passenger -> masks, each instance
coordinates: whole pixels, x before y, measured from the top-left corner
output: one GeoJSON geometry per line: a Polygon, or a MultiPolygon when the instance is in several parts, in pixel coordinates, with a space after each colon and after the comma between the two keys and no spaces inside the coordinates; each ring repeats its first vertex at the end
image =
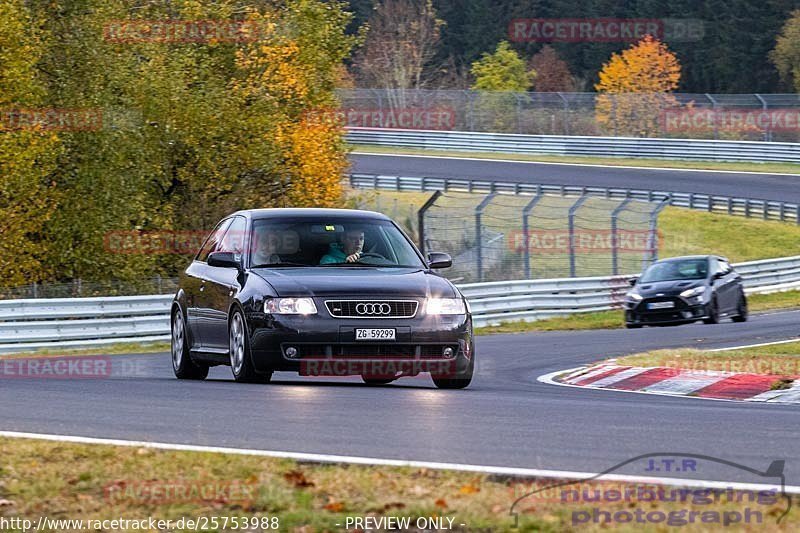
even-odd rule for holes
{"type": "Polygon", "coordinates": [[[358,261],[362,256],[365,239],[363,230],[356,229],[352,229],[344,232],[341,238],[341,243],[331,243],[328,252],[320,259],[320,264],[351,263],[358,261]]]}
{"type": "Polygon", "coordinates": [[[253,259],[255,265],[268,264],[274,264],[281,263],[282,259],[277,253],[280,248],[280,237],[276,232],[267,230],[257,238],[256,248],[253,259]]]}

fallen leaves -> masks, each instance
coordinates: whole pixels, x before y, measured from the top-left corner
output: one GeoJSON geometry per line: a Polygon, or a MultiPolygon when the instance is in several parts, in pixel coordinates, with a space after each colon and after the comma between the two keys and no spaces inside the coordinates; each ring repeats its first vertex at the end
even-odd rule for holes
{"type": "Polygon", "coordinates": [[[313,487],[314,483],[307,479],[305,475],[302,471],[298,470],[291,470],[283,474],[284,479],[291,484],[296,488],[304,488],[313,487]]]}

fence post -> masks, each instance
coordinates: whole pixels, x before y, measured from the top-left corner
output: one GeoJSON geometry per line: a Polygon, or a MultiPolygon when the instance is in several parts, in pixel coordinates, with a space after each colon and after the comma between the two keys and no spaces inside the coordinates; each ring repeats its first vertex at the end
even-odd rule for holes
{"type": "Polygon", "coordinates": [[[718,123],[716,114],[717,106],[717,102],[710,94],[706,93],[705,96],[711,101],[712,105],[712,113],[714,125],[714,139],[719,139],[718,123]]]}
{"type": "MultiPolygon", "coordinates": [[[[762,103],[762,108],[765,112],[765,115],[768,110],[768,105],[765,99],[761,95],[757,93],[753,95],[762,103]]],[[[764,141],[767,142],[771,141],[772,136],[772,132],[769,127],[769,121],[767,121],[767,126],[764,132],[764,141]]]]}
{"type": "Polygon", "coordinates": [[[427,210],[434,205],[434,204],[442,194],[441,191],[436,190],[433,194],[417,212],[418,222],[418,229],[419,249],[423,256],[426,257],[425,244],[425,229],[424,218],[427,210]]]}
{"type": "Polygon", "coordinates": [[[482,263],[482,229],[481,216],[484,210],[497,193],[492,192],[486,196],[475,209],[474,216],[475,216],[476,250],[476,256],[477,276],[478,282],[483,282],[482,263]]]}
{"type": "Polygon", "coordinates": [[[570,271],[570,277],[576,277],[575,247],[574,222],[575,213],[579,207],[588,199],[588,195],[582,195],[569,209],[568,217],[569,239],[569,249],[570,271]]]}
{"type": "Polygon", "coordinates": [[[611,218],[611,230],[612,252],[612,271],[613,275],[618,275],[618,231],[617,224],[618,216],[627,206],[632,200],[631,198],[626,198],[612,211],[611,218]]]}
{"type": "MultiPolygon", "coordinates": [[[[651,213],[650,220],[648,238],[648,248],[650,252],[650,263],[656,262],[658,258],[657,225],[657,220],[660,213],[666,206],[670,204],[671,196],[667,195],[651,213]]],[[[646,267],[646,255],[644,256],[642,267],[642,272],[646,267]]]]}
{"type": "Polygon", "coordinates": [[[529,215],[536,205],[542,198],[541,186],[537,186],[537,192],[533,199],[523,208],[523,213],[522,221],[524,244],[524,271],[525,279],[531,279],[530,260],[529,224],[529,215]]]}

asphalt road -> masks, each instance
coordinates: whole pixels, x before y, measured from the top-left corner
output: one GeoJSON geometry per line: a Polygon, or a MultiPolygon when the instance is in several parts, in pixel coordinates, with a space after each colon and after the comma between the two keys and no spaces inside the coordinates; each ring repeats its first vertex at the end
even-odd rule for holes
{"type": "Polygon", "coordinates": [[[714,171],[690,171],[674,169],[654,169],[601,166],[536,163],[411,156],[351,154],[351,172],[373,174],[409,176],[444,177],[463,179],[566,185],[628,188],[674,192],[699,193],[756,199],[764,199],[800,203],[800,175],[794,175],[741,173],[714,171]]]}
{"type": "MultiPolygon", "coordinates": [[[[536,382],[536,376],[610,356],[655,348],[687,346],[716,347],[783,339],[797,335],[798,311],[752,316],[748,323],[578,332],[555,332],[479,337],[477,344],[479,363],[473,386],[460,392],[435,390],[427,376],[403,379],[384,387],[368,387],[351,378],[299,378],[294,374],[277,373],[271,385],[234,384],[228,367],[215,368],[206,382],[189,382],[173,379],[169,354],[113,356],[113,377],[102,379],[1,379],[0,388],[3,430],[369,457],[592,472],[602,471],[635,455],[660,452],[708,454],[764,470],[772,459],[787,459],[787,483],[800,486],[800,449],[797,438],[800,416],[799,406],[734,403],[560,387],[536,382]]],[[[695,474],[683,472],[680,476],[727,481],[754,481],[740,471],[720,466],[695,474]]]]}

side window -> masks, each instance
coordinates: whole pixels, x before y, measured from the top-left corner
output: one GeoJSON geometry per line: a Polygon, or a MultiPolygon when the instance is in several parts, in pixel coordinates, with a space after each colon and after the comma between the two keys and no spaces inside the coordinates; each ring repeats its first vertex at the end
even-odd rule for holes
{"type": "Polygon", "coordinates": [[[236,216],[226,231],[221,243],[216,251],[232,252],[240,255],[244,249],[246,226],[246,218],[236,216]]]}
{"type": "Polygon", "coordinates": [[[207,238],[195,259],[196,261],[206,262],[209,254],[214,251],[215,251],[224,233],[231,221],[231,219],[226,219],[219,223],[207,238]]]}

